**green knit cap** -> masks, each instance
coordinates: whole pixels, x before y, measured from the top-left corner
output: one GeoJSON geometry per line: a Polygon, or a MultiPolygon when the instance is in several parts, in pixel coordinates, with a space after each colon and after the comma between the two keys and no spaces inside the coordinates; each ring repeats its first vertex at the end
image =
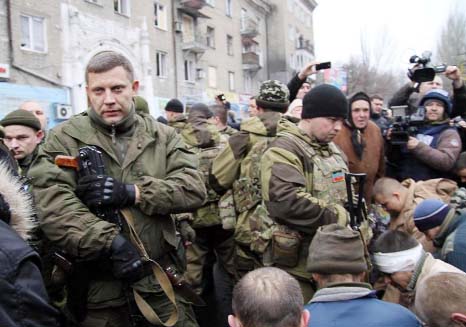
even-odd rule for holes
{"type": "Polygon", "coordinates": [[[34,115],[34,114],[28,111],[20,109],[18,109],[11,112],[3,118],[0,122],[0,124],[4,127],[11,125],[20,125],[29,127],[37,131],[41,130],[41,126],[40,122],[34,115]]]}
{"type": "Polygon", "coordinates": [[[331,224],[320,227],[313,239],[309,248],[309,253],[307,263],[307,271],[312,273],[327,274],[357,274],[366,271],[368,266],[365,257],[364,246],[359,233],[341,225],[331,224]]]}

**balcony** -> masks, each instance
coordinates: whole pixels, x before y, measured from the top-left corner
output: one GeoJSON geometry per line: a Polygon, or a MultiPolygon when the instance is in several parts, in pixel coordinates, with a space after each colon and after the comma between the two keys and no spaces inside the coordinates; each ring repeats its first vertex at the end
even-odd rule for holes
{"type": "Polygon", "coordinates": [[[303,50],[309,52],[313,57],[314,55],[314,46],[311,42],[310,40],[305,40],[299,37],[296,47],[297,50],[303,50]]]}
{"type": "Polygon", "coordinates": [[[241,30],[240,32],[242,37],[252,38],[256,37],[259,33],[258,23],[250,17],[246,17],[241,20],[241,30]]]}
{"type": "Polygon", "coordinates": [[[178,9],[183,12],[189,15],[195,17],[208,18],[210,18],[199,11],[206,5],[206,0],[181,0],[178,9]]]}
{"type": "Polygon", "coordinates": [[[183,51],[192,52],[198,54],[202,54],[208,49],[207,45],[207,41],[205,36],[196,34],[196,35],[188,37],[183,37],[182,44],[182,49],[183,51]]]}
{"type": "Polygon", "coordinates": [[[243,70],[252,71],[257,71],[261,69],[259,56],[257,53],[250,51],[252,52],[246,52],[242,54],[242,66],[243,70]]]}

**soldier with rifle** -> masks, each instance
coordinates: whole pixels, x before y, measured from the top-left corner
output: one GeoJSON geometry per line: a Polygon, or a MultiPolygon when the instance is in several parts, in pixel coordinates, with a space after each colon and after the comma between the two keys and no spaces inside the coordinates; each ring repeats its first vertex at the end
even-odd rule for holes
{"type": "Polygon", "coordinates": [[[51,130],[34,166],[29,173],[33,181],[33,190],[41,216],[43,232],[60,250],[61,263],[72,262],[68,269],[68,308],[79,326],[109,326],[114,327],[163,325],[168,326],[197,326],[186,290],[179,278],[184,266],[181,255],[177,253],[179,242],[175,232],[175,226],[170,214],[191,211],[202,205],[207,193],[197,170],[195,155],[187,149],[175,130],[157,122],[150,117],[137,115],[132,100],[139,86],[130,63],[125,57],[115,52],[107,51],[98,54],[91,59],[86,69],[86,87],[90,108],[51,130]],[[54,161],[58,155],[77,157],[80,170],[55,165],[54,161]]]}

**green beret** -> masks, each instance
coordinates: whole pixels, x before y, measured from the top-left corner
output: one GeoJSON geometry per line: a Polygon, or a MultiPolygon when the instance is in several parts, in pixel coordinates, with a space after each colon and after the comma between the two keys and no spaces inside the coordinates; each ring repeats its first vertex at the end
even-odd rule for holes
{"type": "Polygon", "coordinates": [[[20,125],[29,127],[37,131],[41,129],[41,125],[39,120],[35,117],[33,113],[22,109],[18,109],[11,112],[3,118],[0,122],[0,124],[4,127],[11,125],[20,125]]]}
{"type": "Polygon", "coordinates": [[[134,96],[133,98],[135,105],[135,109],[137,113],[141,113],[150,114],[149,107],[147,102],[143,97],[139,96],[134,96]]]}

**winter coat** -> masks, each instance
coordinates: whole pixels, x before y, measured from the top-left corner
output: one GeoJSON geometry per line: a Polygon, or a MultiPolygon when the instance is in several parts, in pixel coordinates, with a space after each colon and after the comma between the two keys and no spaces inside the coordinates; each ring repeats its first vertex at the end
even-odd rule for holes
{"type": "Polygon", "coordinates": [[[301,86],[305,83],[307,79],[301,80],[298,76],[298,74],[295,74],[288,83],[287,86],[289,90],[289,99],[290,103],[294,100],[295,100],[301,86]]]}
{"type": "Polygon", "coordinates": [[[0,292],[1,296],[0,307],[0,326],[12,326],[49,327],[58,326],[58,312],[50,305],[40,270],[41,265],[39,256],[25,241],[29,236],[29,232],[33,226],[33,222],[30,197],[20,189],[20,184],[11,173],[3,162],[0,162],[0,192],[4,200],[10,206],[11,217],[9,225],[3,221],[4,217],[0,217],[0,292]]]}
{"type": "Polygon", "coordinates": [[[457,185],[454,181],[447,179],[434,179],[416,182],[410,178],[402,182],[402,184],[407,190],[407,196],[401,211],[397,217],[391,217],[389,228],[393,230],[400,230],[408,233],[416,238],[423,246],[426,251],[432,251],[433,247],[432,243],[426,239],[424,234],[419,231],[415,226],[413,218],[414,208],[421,202],[426,199],[433,198],[437,198],[448,203],[452,195],[457,189],[457,185]]]}
{"type": "MultiPolygon", "coordinates": [[[[75,194],[77,182],[77,173],[74,169],[59,167],[53,164],[56,155],[76,156],[80,147],[91,145],[99,147],[102,152],[107,175],[127,184],[135,184],[140,193],[140,203],[128,207],[134,218],[134,226],[150,257],[156,260],[173,251],[178,243],[175,233],[175,226],[170,214],[191,211],[202,205],[206,195],[205,186],[197,169],[197,159],[194,153],[189,150],[174,129],[157,122],[148,115],[142,116],[132,113],[124,119],[130,118],[134,119],[132,136],[117,135],[115,128],[110,131],[98,124],[86,113],[82,113],[59,125],[50,131],[46,142],[39,153],[37,161],[29,171],[29,175],[33,180],[33,190],[42,221],[41,227],[48,239],[71,256],[87,260],[94,260],[108,252],[114,238],[120,232],[116,225],[100,219],[89,210],[75,194]],[[126,144],[127,148],[126,153],[121,151],[121,146],[126,144]]],[[[125,302],[121,282],[111,276],[105,281],[96,279],[91,282],[88,299],[88,308],[98,308],[123,305],[125,302]]],[[[148,276],[131,285],[140,291],[153,292],[159,289],[152,275],[148,276]]]]}
{"type": "Polygon", "coordinates": [[[378,300],[374,291],[369,288],[367,284],[353,283],[352,284],[334,284],[322,289],[318,290],[310,302],[304,308],[310,312],[311,318],[309,326],[316,327],[343,326],[347,326],[370,327],[374,326],[395,327],[411,327],[423,326],[413,313],[400,305],[378,300]]]}
{"type": "Polygon", "coordinates": [[[427,125],[419,130],[416,138],[420,141],[414,149],[410,150],[406,149],[405,146],[392,146],[392,150],[387,153],[390,162],[398,167],[397,178],[400,181],[411,177],[414,181],[438,178],[448,178],[452,175],[451,172],[461,151],[462,146],[460,137],[457,131],[454,127],[450,127],[448,123],[443,124],[427,125]]]}
{"type": "Polygon", "coordinates": [[[384,160],[384,142],[380,130],[375,123],[369,121],[367,126],[361,133],[362,142],[365,144],[361,160],[355,153],[351,139],[352,128],[345,123],[342,128],[333,141],[346,155],[348,162],[349,171],[352,173],[365,173],[367,174],[364,187],[364,196],[367,204],[371,203],[372,191],[373,186],[376,180],[384,176],[384,169],[385,165],[384,160]]]}
{"type": "Polygon", "coordinates": [[[466,272],[466,211],[462,210],[455,211],[453,208],[445,219],[441,226],[439,233],[434,240],[434,245],[440,250],[438,254],[440,259],[466,272]]]}

